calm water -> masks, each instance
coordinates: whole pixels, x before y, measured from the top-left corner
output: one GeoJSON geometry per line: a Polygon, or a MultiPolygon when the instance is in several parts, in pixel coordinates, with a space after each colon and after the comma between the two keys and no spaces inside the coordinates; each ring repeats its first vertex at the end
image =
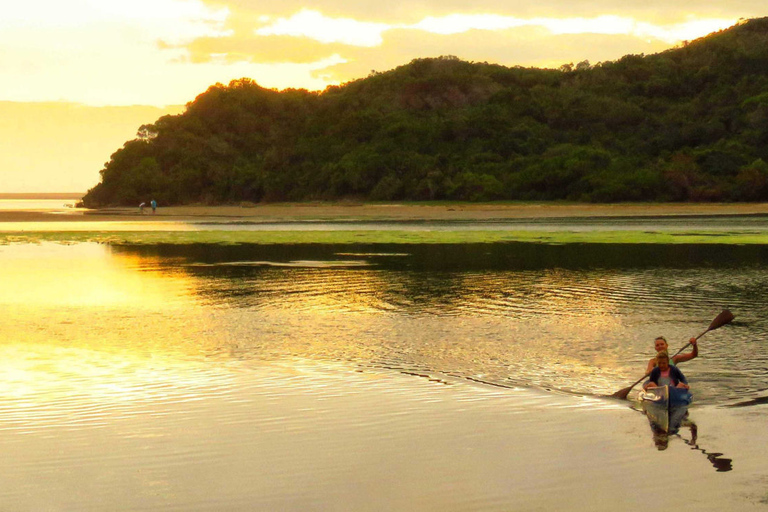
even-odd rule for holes
{"type": "Polygon", "coordinates": [[[723,404],[766,395],[768,384],[766,343],[768,315],[768,248],[683,246],[553,246],[529,244],[418,246],[124,246],[43,244],[0,246],[2,287],[0,298],[7,319],[0,328],[3,340],[20,336],[49,346],[122,347],[126,350],[181,353],[201,359],[279,359],[287,356],[337,361],[481,381],[502,386],[527,386],[580,394],[605,395],[642,375],[655,335],[665,335],[674,351],[703,330],[724,307],[738,315],[734,324],[701,338],[701,357],[682,366],[696,383],[697,402],[723,404]]]}
{"type": "Polygon", "coordinates": [[[726,306],[738,316],[734,323],[701,339],[701,357],[682,366],[695,382],[698,403],[726,404],[765,396],[768,390],[766,342],[768,315],[768,248],[758,247],[649,246],[554,246],[527,244],[420,246],[122,246],[42,244],[0,247],[3,286],[0,299],[6,310],[3,338],[19,335],[56,346],[120,346],[129,351],[182,353],[203,360],[306,358],[339,361],[435,376],[476,380],[502,386],[522,386],[589,395],[607,395],[640,377],[652,350],[652,339],[664,334],[674,351],[705,330],[711,320],[726,306]]]}
{"type": "MultiPolygon", "coordinates": [[[[632,442],[624,446],[612,431],[593,439],[594,426],[635,413],[623,403],[603,398],[642,376],[656,335],[665,335],[674,351],[696,335],[726,306],[738,316],[735,322],[700,339],[700,358],[680,366],[693,383],[696,406],[746,414],[764,425],[764,404],[768,399],[768,297],[768,247],[487,244],[470,245],[132,246],[42,243],[0,246],[0,391],[0,450],[23,463],[0,474],[11,510],[33,510],[58,505],[65,510],[99,509],[99,500],[66,493],[91,478],[85,489],[118,508],[241,509],[378,509],[365,499],[392,484],[392,468],[407,473],[408,457],[422,457],[422,464],[446,465],[445,474],[412,476],[414,489],[401,489],[404,503],[390,498],[383,510],[421,503],[421,509],[445,510],[460,495],[473,497],[459,509],[507,509],[512,503],[525,503],[524,509],[564,505],[541,496],[551,486],[576,497],[583,483],[572,479],[580,464],[569,467],[552,438],[563,437],[577,453],[606,453],[590,475],[610,480],[611,467],[624,467],[640,456],[632,442]],[[551,411],[585,407],[602,416],[571,416],[565,424],[551,411]],[[409,444],[427,439],[418,430],[444,424],[427,447],[409,444]],[[513,478],[537,477],[512,493],[500,471],[513,478]],[[524,436],[537,452],[507,445],[514,435],[524,436]],[[357,474],[369,488],[349,489],[341,483],[357,474]],[[457,439],[477,452],[455,452],[457,439]],[[475,470],[471,479],[459,470],[464,463],[475,470]],[[34,493],[42,477],[48,494],[34,493]],[[493,457],[495,451],[511,458],[507,463],[493,457]],[[217,472],[228,477],[211,484],[217,472]]],[[[690,463],[711,470],[701,451],[665,463],[690,476],[690,463]]],[[[643,500],[642,494],[610,494],[616,486],[607,485],[592,498],[643,500]]],[[[623,435],[648,441],[646,423],[622,428],[623,435]]]]}
{"type": "Polygon", "coordinates": [[[55,199],[0,199],[0,211],[7,210],[25,210],[48,211],[70,211],[78,200],[65,198],[55,199]]]}

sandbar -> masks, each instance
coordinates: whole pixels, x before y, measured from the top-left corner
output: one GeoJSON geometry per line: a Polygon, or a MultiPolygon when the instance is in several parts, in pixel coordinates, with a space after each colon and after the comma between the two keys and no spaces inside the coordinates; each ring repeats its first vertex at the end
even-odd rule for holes
{"type": "Polygon", "coordinates": [[[0,222],[34,222],[79,221],[88,222],[111,221],[148,222],[160,220],[189,222],[207,220],[264,222],[275,221],[355,221],[403,221],[407,220],[438,221],[483,221],[525,219],[655,217],[746,216],[768,215],[768,203],[629,203],[607,204],[569,203],[408,203],[403,204],[357,203],[279,203],[238,206],[160,206],[154,214],[148,207],[142,213],[136,208],[75,209],[59,211],[0,211],[0,222]]]}

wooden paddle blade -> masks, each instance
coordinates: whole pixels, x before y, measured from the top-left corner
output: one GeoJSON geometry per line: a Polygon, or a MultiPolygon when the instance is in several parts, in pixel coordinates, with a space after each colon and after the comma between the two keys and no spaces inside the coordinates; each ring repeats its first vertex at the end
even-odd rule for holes
{"type": "Polygon", "coordinates": [[[651,373],[646,373],[643,377],[636,381],[628,387],[620,390],[610,396],[622,399],[626,399],[631,390],[638,384],[648,377],[651,373]]]}
{"type": "Polygon", "coordinates": [[[618,391],[611,395],[611,397],[617,398],[622,400],[627,399],[629,393],[634,386],[630,387],[624,388],[618,391]]]}
{"type": "Polygon", "coordinates": [[[729,310],[725,309],[713,320],[708,329],[709,330],[713,330],[718,328],[731,322],[735,317],[729,310]]]}

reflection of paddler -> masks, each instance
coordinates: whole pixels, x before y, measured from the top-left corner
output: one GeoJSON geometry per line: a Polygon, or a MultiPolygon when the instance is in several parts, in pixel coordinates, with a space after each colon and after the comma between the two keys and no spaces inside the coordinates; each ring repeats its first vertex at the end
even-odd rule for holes
{"type": "MultiPolygon", "coordinates": [[[[669,432],[665,432],[657,428],[652,424],[654,442],[658,450],[664,450],[668,447],[670,435],[676,435],[694,450],[699,451],[705,455],[717,472],[727,472],[733,470],[733,459],[722,456],[725,454],[719,452],[711,453],[697,444],[698,434],[698,428],[696,424],[688,419],[687,415],[682,415],[678,421],[677,417],[673,419],[670,412],[670,423],[669,432]],[[686,439],[678,432],[682,427],[690,428],[691,440],[686,439]]],[[[687,412],[687,406],[678,408],[687,412]]]]}
{"type": "MultiPolygon", "coordinates": [[[[686,421],[688,417],[688,409],[687,405],[672,406],[669,402],[663,412],[657,409],[658,404],[651,401],[644,401],[643,405],[650,422],[653,434],[654,443],[659,451],[668,448],[669,436],[677,434],[681,427],[685,423],[692,425],[690,421],[686,421]]],[[[662,387],[658,387],[651,390],[653,392],[660,393],[663,389],[668,393],[688,393],[674,388],[662,387]]]]}
{"type": "Polygon", "coordinates": [[[678,430],[683,420],[687,417],[688,407],[692,400],[692,396],[687,389],[678,388],[665,385],[660,385],[641,392],[640,397],[644,410],[653,428],[655,433],[673,433],[678,430]]]}
{"type": "Polygon", "coordinates": [[[727,472],[733,470],[733,462],[731,458],[721,457],[725,454],[719,453],[710,453],[698,446],[697,441],[698,436],[697,431],[697,426],[694,422],[689,424],[691,431],[691,439],[690,441],[683,439],[683,441],[694,449],[702,452],[712,464],[717,472],[727,472]]]}

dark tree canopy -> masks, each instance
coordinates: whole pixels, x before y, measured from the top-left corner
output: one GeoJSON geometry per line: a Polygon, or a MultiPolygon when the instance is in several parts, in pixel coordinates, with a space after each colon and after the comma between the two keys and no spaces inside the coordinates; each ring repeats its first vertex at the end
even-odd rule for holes
{"type": "Polygon", "coordinates": [[[101,180],[83,199],[87,206],[138,204],[152,197],[165,204],[355,199],[364,200],[570,200],[604,202],[619,201],[767,201],[768,193],[768,18],[748,20],[731,28],[655,55],[628,55],[616,61],[592,65],[587,61],[553,70],[465,62],[453,57],[415,60],[406,65],[318,92],[264,89],[248,78],[213,86],[187,105],[185,113],[141,126],[136,137],[113,154],[101,173],[101,180]]]}

